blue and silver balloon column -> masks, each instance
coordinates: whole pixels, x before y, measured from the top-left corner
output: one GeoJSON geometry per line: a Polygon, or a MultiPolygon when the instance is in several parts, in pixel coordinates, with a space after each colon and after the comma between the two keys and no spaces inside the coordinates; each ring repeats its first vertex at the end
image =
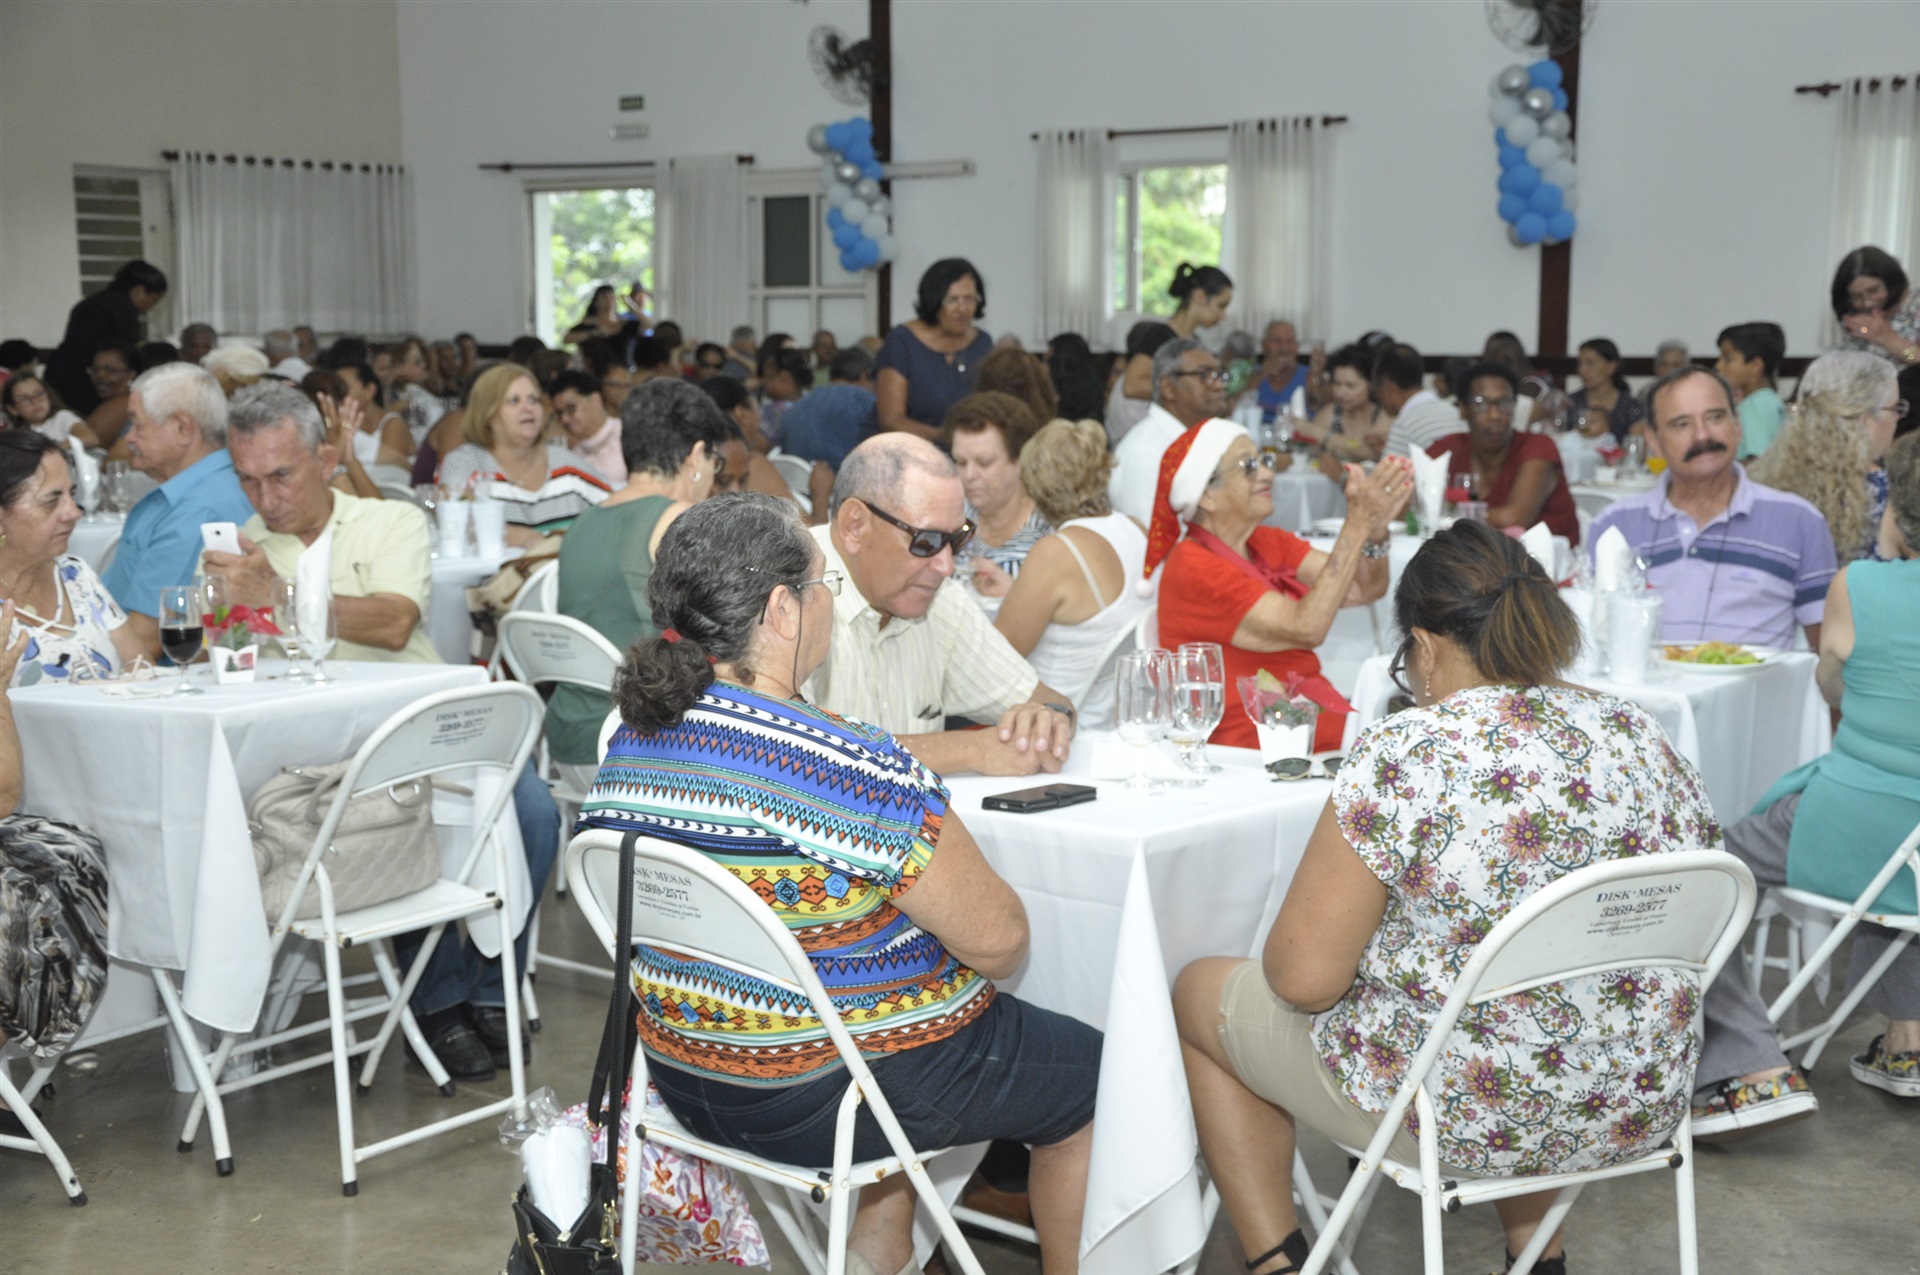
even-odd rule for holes
{"type": "Polygon", "coordinates": [[[1518,246],[1569,241],[1576,231],[1577,173],[1573,160],[1572,121],[1566,110],[1569,99],[1562,86],[1563,69],[1553,60],[1540,60],[1528,66],[1512,65],[1500,72],[1490,84],[1490,120],[1495,125],[1500,168],[1498,214],[1508,227],[1509,240],[1518,246]]]}
{"type": "Polygon", "coordinates": [[[814,125],[807,133],[807,147],[823,158],[823,176],[828,207],[824,220],[838,249],[841,266],[850,273],[875,268],[894,259],[898,250],[890,226],[891,204],[879,185],[885,174],[872,147],[872,122],[862,116],[840,122],[814,125]]]}

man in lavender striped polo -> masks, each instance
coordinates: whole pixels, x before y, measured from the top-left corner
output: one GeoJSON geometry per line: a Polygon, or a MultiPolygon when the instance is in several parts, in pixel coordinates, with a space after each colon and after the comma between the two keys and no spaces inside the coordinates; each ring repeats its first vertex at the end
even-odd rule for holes
{"type": "Polygon", "coordinates": [[[1658,379],[1647,393],[1654,439],[1668,466],[1654,490],[1614,503],[1593,525],[1590,547],[1609,527],[1617,527],[1648,566],[1648,579],[1663,600],[1662,639],[1668,642],[1722,641],[1780,648],[1793,647],[1795,623],[1804,627],[1810,646],[1817,651],[1827,589],[1837,567],[1826,519],[1807,500],[1754,482],[1735,461],[1742,433],[1730,388],[1716,372],[1689,365],[1658,379]]]}

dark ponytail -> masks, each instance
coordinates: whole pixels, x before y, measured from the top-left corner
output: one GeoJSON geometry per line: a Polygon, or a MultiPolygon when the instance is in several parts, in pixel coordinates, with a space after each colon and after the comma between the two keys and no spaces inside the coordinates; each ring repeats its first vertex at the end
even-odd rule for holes
{"type": "Polygon", "coordinates": [[[1197,289],[1209,296],[1214,296],[1232,287],[1232,281],[1225,272],[1214,266],[1197,267],[1182,261],[1176,268],[1167,293],[1178,300],[1180,309],[1185,309],[1190,302],[1192,293],[1197,289]]]}
{"type": "Polygon", "coordinates": [[[1552,680],[1575,659],[1580,645],[1579,623],[1562,600],[1553,581],[1517,540],[1478,521],[1464,520],[1437,534],[1417,552],[1405,571],[1395,593],[1395,620],[1403,636],[1401,662],[1410,650],[1415,627],[1453,640],[1465,651],[1480,674],[1492,681],[1532,686],[1552,680]]]}
{"type": "Polygon", "coordinates": [[[712,497],[688,510],[672,523],[659,544],[648,589],[649,610],[662,635],[634,642],[614,680],[614,698],[624,720],[637,731],[652,732],[675,727],[714,680],[714,663],[726,661],[743,677],[753,676],[748,661],[770,594],[782,584],[793,588],[808,578],[815,546],[792,504],[755,492],[712,497]]]}

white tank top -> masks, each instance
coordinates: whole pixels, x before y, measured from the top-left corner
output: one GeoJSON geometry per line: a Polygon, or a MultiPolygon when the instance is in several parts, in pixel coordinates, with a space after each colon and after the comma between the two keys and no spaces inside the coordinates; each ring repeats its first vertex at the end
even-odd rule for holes
{"type": "Polygon", "coordinates": [[[1155,605],[1153,597],[1142,597],[1134,585],[1142,579],[1147,544],[1145,533],[1127,515],[1117,512],[1101,517],[1071,520],[1058,529],[1084,528],[1103,538],[1119,558],[1124,574],[1117,598],[1104,591],[1072,538],[1061,534],[1062,541],[1077,560],[1088,585],[1102,609],[1078,625],[1049,624],[1027,659],[1043,683],[1072,697],[1079,716],[1078,730],[1109,729],[1114,713],[1112,668],[1100,668],[1101,658],[1117,636],[1137,624],[1140,615],[1155,605]]]}

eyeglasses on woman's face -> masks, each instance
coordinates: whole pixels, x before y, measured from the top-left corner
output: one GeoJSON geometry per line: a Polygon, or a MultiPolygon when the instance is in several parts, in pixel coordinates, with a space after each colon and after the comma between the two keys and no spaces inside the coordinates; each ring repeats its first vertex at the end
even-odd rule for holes
{"type": "Polygon", "coordinates": [[[823,573],[822,577],[800,581],[793,586],[796,592],[811,585],[820,584],[829,595],[836,598],[840,596],[845,578],[842,572],[835,570],[830,570],[823,573]]]}
{"type": "Polygon", "coordinates": [[[1261,451],[1252,456],[1226,463],[1216,477],[1223,478],[1229,476],[1236,470],[1249,479],[1253,478],[1257,471],[1263,468],[1270,473],[1275,471],[1278,463],[1276,453],[1269,451],[1261,451]]]}
{"type": "Polygon", "coordinates": [[[908,550],[912,556],[929,559],[937,556],[942,550],[950,547],[957,554],[970,541],[976,529],[971,519],[964,520],[959,528],[951,532],[913,526],[880,508],[869,501],[861,500],[862,504],[883,521],[905,532],[909,536],[908,550]]]}
{"type": "Polygon", "coordinates": [[[1474,395],[1465,400],[1469,411],[1482,415],[1503,416],[1511,416],[1516,406],[1516,399],[1511,396],[1502,396],[1490,397],[1474,395]]]}

